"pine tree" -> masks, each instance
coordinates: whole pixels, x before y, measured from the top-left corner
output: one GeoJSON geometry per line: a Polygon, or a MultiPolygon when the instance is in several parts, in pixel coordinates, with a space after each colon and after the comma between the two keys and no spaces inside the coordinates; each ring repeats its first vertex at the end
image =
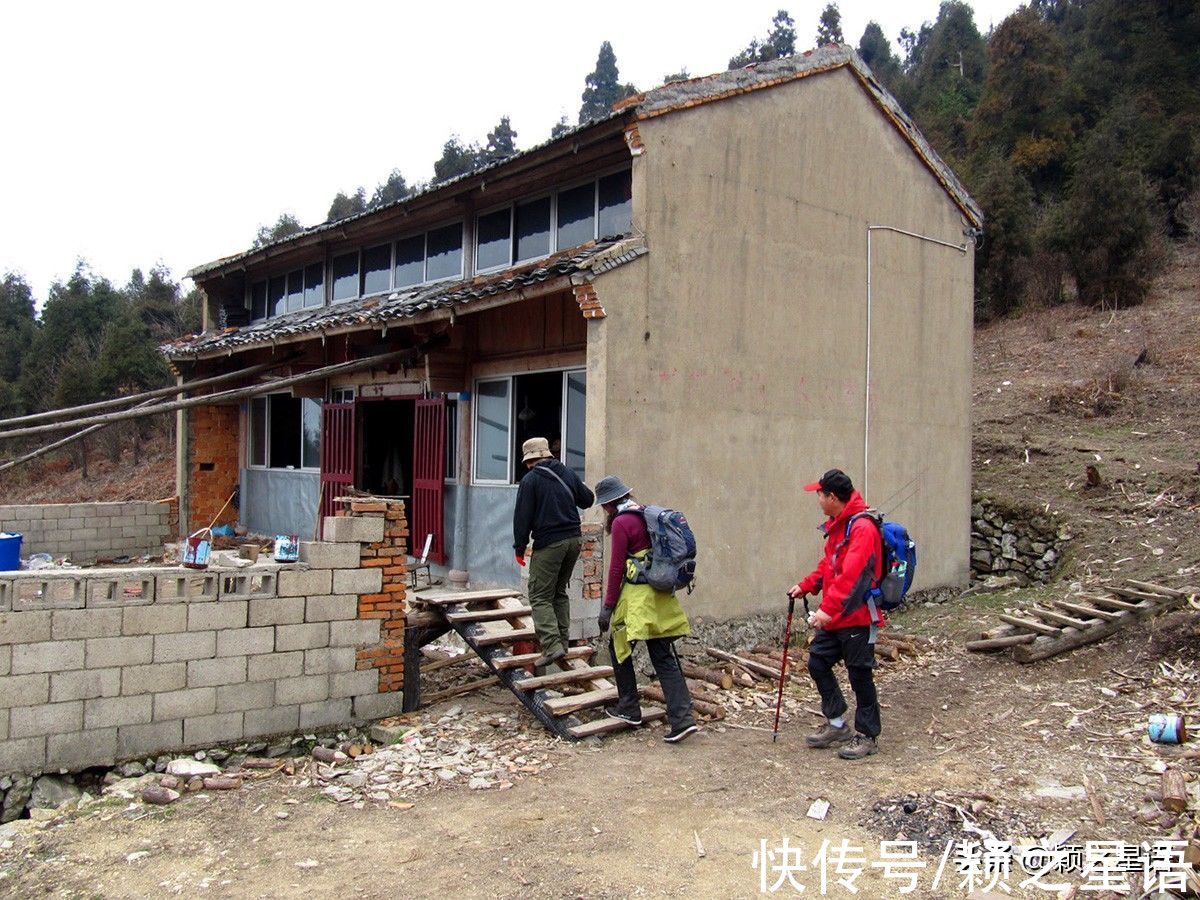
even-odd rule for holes
{"type": "Polygon", "coordinates": [[[264,225],[259,228],[252,246],[256,248],[287,238],[304,230],[304,226],[292,215],[288,213],[282,213],[273,225],[264,225]]]}
{"type": "Polygon", "coordinates": [[[562,115],[557,123],[551,128],[551,139],[556,139],[571,130],[572,127],[569,123],[566,115],[562,115]]]}
{"type": "Polygon", "coordinates": [[[444,143],[442,157],[434,163],[434,174],[433,183],[438,184],[471,172],[479,165],[480,150],[476,144],[464,144],[457,135],[453,135],[444,143]]]}
{"type": "Polygon", "coordinates": [[[620,83],[615,53],[610,42],[604,41],[600,47],[596,67],[585,79],[585,88],[581,96],[582,102],[578,120],[579,124],[594,120],[605,118],[612,113],[613,104],[637,92],[632,85],[620,83]]]}
{"type": "Polygon", "coordinates": [[[899,61],[881,28],[876,22],[871,21],[866,26],[857,48],[859,55],[883,85],[894,93],[898,84],[903,76],[899,61]]]}
{"type": "Polygon", "coordinates": [[[399,169],[392,169],[386,180],[376,187],[369,204],[369,208],[377,208],[401,200],[408,196],[412,191],[399,169]]]}
{"type": "Polygon", "coordinates": [[[351,196],[340,191],[336,194],[328,210],[326,220],[328,222],[336,221],[347,217],[365,212],[368,207],[364,187],[359,187],[351,196]]]}
{"type": "Polygon", "coordinates": [[[820,14],[816,40],[817,47],[833,44],[844,44],[844,37],[842,32],[840,11],[836,3],[828,3],[820,14]]]}
{"type": "Polygon", "coordinates": [[[752,64],[794,55],[796,36],[793,19],[786,10],[780,9],[772,19],[772,27],[765,40],[752,39],[745,49],[730,59],[728,68],[731,70],[752,64]]]}
{"type": "Polygon", "coordinates": [[[495,128],[488,133],[486,145],[481,154],[480,165],[486,165],[496,163],[515,155],[517,151],[515,141],[518,135],[511,127],[509,116],[503,116],[495,128]]]}

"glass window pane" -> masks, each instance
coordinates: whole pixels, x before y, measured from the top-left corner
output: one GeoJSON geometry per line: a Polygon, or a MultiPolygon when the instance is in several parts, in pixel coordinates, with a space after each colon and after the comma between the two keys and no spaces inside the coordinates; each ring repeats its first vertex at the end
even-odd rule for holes
{"type": "Polygon", "coordinates": [[[600,179],[598,184],[599,194],[599,216],[597,234],[602,238],[628,234],[632,229],[631,218],[632,207],[631,200],[631,171],[627,170],[600,179]]]}
{"type": "Polygon", "coordinates": [[[258,320],[264,319],[268,316],[267,297],[267,284],[266,280],[254,283],[251,290],[251,298],[252,320],[258,320]]]}
{"type": "Polygon", "coordinates": [[[284,394],[271,394],[269,398],[269,464],[271,468],[298,468],[301,463],[300,420],[300,400],[284,394]]]}
{"type": "Polygon", "coordinates": [[[256,397],[251,399],[250,414],[250,437],[249,458],[251,466],[264,466],[266,461],[267,411],[267,399],[263,397],[256,397]]]}
{"type": "Polygon", "coordinates": [[[461,278],[463,266],[462,253],[462,224],[457,224],[430,231],[427,236],[427,250],[426,281],[434,281],[446,278],[461,278]]]}
{"type": "Polygon", "coordinates": [[[567,374],[567,391],[565,421],[565,439],[563,443],[564,457],[562,462],[576,473],[582,480],[584,476],[585,455],[586,372],[572,372],[567,374]]]}
{"type": "Polygon", "coordinates": [[[424,234],[396,242],[395,279],[394,284],[397,289],[408,286],[419,284],[424,280],[424,265],[425,243],[424,234]]]}
{"type": "Polygon", "coordinates": [[[324,299],[323,266],[318,263],[306,267],[305,274],[304,307],[322,306],[324,299]]]}
{"type": "Polygon", "coordinates": [[[358,286],[358,253],[357,251],[335,257],[332,262],[332,297],[335,302],[357,296],[358,286]]]}
{"type": "Polygon", "coordinates": [[[445,446],[445,464],[444,473],[447,480],[456,481],[458,477],[458,400],[447,400],[445,408],[446,425],[445,446]]]}
{"type": "Polygon", "coordinates": [[[277,316],[286,312],[286,279],[283,275],[270,279],[268,291],[267,308],[269,316],[277,316]]]}
{"type": "Polygon", "coordinates": [[[477,226],[476,271],[509,265],[511,250],[511,216],[509,207],[477,218],[477,226]]]}
{"type": "Polygon", "coordinates": [[[540,199],[516,206],[516,257],[518,261],[531,259],[546,255],[550,252],[551,207],[550,197],[540,199]]]}
{"type": "Polygon", "coordinates": [[[303,307],[304,285],[303,286],[304,276],[303,270],[297,270],[288,274],[287,279],[287,308],[289,312],[301,309],[303,307]]]}
{"type": "Polygon", "coordinates": [[[594,219],[595,189],[594,182],[558,194],[558,218],[557,249],[564,250],[584,243],[595,238],[595,223],[594,219]]]}
{"type": "Polygon", "coordinates": [[[366,295],[390,290],[391,250],[390,244],[362,250],[362,270],[361,295],[366,295]]]}
{"type": "Polygon", "coordinates": [[[507,380],[479,382],[477,401],[475,405],[476,415],[475,427],[476,444],[475,477],[480,480],[509,481],[509,384],[507,380]]]}
{"type": "Polygon", "coordinates": [[[301,402],[301,413],[302,465],[306,468],[320,468],[321,406],[317,399],[305,398],[301,402]]]}

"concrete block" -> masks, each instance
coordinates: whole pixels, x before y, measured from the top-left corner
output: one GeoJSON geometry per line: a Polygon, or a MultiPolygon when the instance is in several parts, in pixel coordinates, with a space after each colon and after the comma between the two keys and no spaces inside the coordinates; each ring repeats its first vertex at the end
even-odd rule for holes
{"type": "MultiPolygon", "coordinates": [[[[358,599],[356,595],[331,595],[310,597],[306,598],[305,620],[309,622],[336,621],[356,620],[358,612],[358,599]]],[[[335,578],[339,573],[335,572],[335,578]]]]}
{"type": "Polygon", "coordinates": [[[188,718],[184,720],[184,738],[183,742],[185,746],[206,746],[223,742],[240,740],[243,736],[243,712],[230,712],[196,718],[188,718]]]}
{"type": "Polygon", "coordinates": [[[19,707],[11,710],[10,727],[10,737],[17,739],[40,735],[69,733],[80,731],[83,726],[83,701],[45,704],[31,707],[19,707]]]}
{"type": "Polygon", "coordinates": [[[109,668],[55,673],[50,676],[50,702],[55,703],[120,695],[122,674],[120,668],[109,668]]]}
{"type": "Polygon", "coordinates": [[[249,657],[247,679],[252,682],[293,678],[301,675],[303,671],[304,659],[304,652],[276,652],[269,654],[249,657]]]}
{"type": "Polygon", "coordinates": [[[340,543],[352,542],[365,543],[381,542],[384,537],[385,519],[381,517],[325,517],[322,534],[327,542],[340,543]]]}
{"type": "MultiPolygon", "coordinates": [[[[91,608],[122,607],[152,604],[156,592],[155,577],[149,573],[119,577],[88,577],[86,584],[86,607],[91,608]]],[[[98,551],[117,556],[116,549],[102,548],[98,551]]]]}
{"type": "Polygon", "coordinates": [[[304,674],[325,674],[354,671],[356,664],[356,650],[352,647],[339,647],[335,648],[321,648],[304,651],[304,674]]]}
{"type": "Polygon", "coordinates": [[[363,569],[357,569],[337,570],[333,572],[333,581],[332,594],[354,594],[377,593],[382,590],[382,569],[378,567],[363,569]]]}
{"type": "Polygon", "coordinates": [[[0,775],[25,774],[44,770],[46,766],[46,754],[47,738],[43,736],[14,740],[10,739],[0,742],[0,775]]]}
{"type": "Polygon", "coordinates": [[[159,575],[156,583],[156,602],[163,603],[185,602],[190,603],[216,601],[218,596],[218,579],[215,573],[198,573],[159,575]]]}
{"type": "Polygon", "coordinates": [[[353,699],[354,719],[367,721],[380,719],[401,714],[403,705],[403,696],[401,691],[358,696],[353,699]]]}
{"type": "Polygon", "coordinates": [[[311,675],[287,679],[276,682],[276,702],[281,705],[294,704],[300,704],[323,701],[329,699],[329,675],[311,675]]]}
{"type": "Polygon", "coordinates": [[[131,636],[127,637],[97,638],[87,640],[87,668],[102,668],[149,664],[153,659],[154,638],[147,636],[131,636]]]}
{"type": "Polygon", "coordinates": [[[14,612],[0,613],[0,644],[4,645],[32,643],[51,640],[51,613],[47,611],[31,611],[29,612],[14,612]]]}
{"type": "Polygon", "coordinates": [[[353,697],[358,695],[373,694],[378,693],[379,683],[379,673],[373,669],[368,670],[332,673],[329,677],[329,696],[334,699],[353,697]]]}
{"type": "Polygon", "coordinates": [[[202,687],[161,693],[153,696],[153,720],[164,721],[209,715],[216,711],[216,689],[212,687],[202,687]]]}
{"type": "Polygon", "coordinates": [[[254,655],[272,652],[275,646],[275,627],[260,627],[258,628],[242,628],[217,632],[217,657],[254,655]]]}
{"type": "Polygon", "coordinates": [[[249,614],[248,623],[250,627],[275,625],[298,624],[304,622],[306,599],[302,597],[291,597],[287,598],[273,598],[253,599],[249,600],[249,614]]]}
{"type": "Polygon", "coordinates": [[[278,575],[278,581],[277,592],[280,597],[319,595],[327,595],[331,593],[332,578],[333,572],[327,569],[314,569],[310,570],[281,570],[278,575]]]}
{"type": "Polygon", "coordinates": [[[240,572],[238,573],[223,573],[219,579],[220,591],[220,599],[249,599],[275,596],[277,585],[275,573],[256,572],[240,572]]]}
{"type": "Polygon", "coordinates": [[[187,685],[187,665],[184,661],[127,667],[121,670],[121,694],[129,696],[150,693],[160,693],[181,690],[187,685]]]}
{"type": "Polygon", "coordinates": [[[314,568],[343,569],[356,569],[360,566],[361,558],[360,547],[350,543],[315,542],[303,541],[299,547],[299,560],[314,568]]]}
{"type": "Polygon", "coordinates": [[[251,710],[244,712],[244,734],[246,738],[280,734],[289,734],[299,730],[299,705],[293,705],[251,710]]]}
{"type": "Polygon", "coordinates": [[[327,622],[295,625],[281,625],[276,628],[276,636],[275,649],[280,652],[309,649],[328,646],[330,641],[330,626],[327,622]]]}
{"type": "Polygon", "coordinates": [[[205,631],[203,632],[190,632],[179,634],[163,634],[154,636],[154,662],[169,662],[185,660],[208,658],[215,656],[216,646],[216,631],[205,631]]]}
{"type": "Polygon", "coordinates": [[[59,610],[52,613],[52,639],[63,640],[121,636],[122,612],[118,609],[100,609],[88,610],[59,610]]]}
{"type": "Polygon", "coordinates": [[[141,758],[178,749],[183,743],[183,724],[181,720],[135,725],[121,726],[117,728],[118,736],[117,759],[141,758]]]}
{"type": "Polygon", "coordinates": [[[0,613],[6,613],[11,611],[12,601],[14,590],[12,581],[0,579],[0,613]]]}
{"type": "Polygon", "coordinates": [[[202,631],[241,628],[247,627],[248,603],[244,600],[227,600],[214,603],[188,604],[188,631],[202,631]]]}
{"type": "Polygon", "coordinates": [[[340,725],[348,723],[352,720],[352,701],[348,699],[309,703],[300,705],[300,715],[299,726],[301,730],[313,729],[340,725]]]}
{"type": "Polygon", "coordinates": [[[117,727],[91,729],[71,734],[51,735],[47,738],[46,766],[47,770],[59,770],[76,771],[94,766],[112,765],[116,762],[117,739],[117,727]]]}
{"type": "Polygon", "coordinates": [[[217,712],[227,712],[269,708],[275,704],[275,686],[273,681],[260,681],[262,682],[234,684],[217,687],[217,712]]]}
{"type": "Polygon", "coordinates": [[[246,679],[247,665],[245,656],[229,656],[231,657],[195,660],[188,662],[188,687],[204,687],[245,683],[246,679]]]}
{"type": "Polygon", "coordinates": [[[48,702],[50,677],[48,674],[15,675],[9,676],[0,681],[0,708],[5,709],[14,707],[29,706],[48,702]]]}
{"type": "Polygon", "coordinates": [[[152,709],[151,694],[127,697],[97,698],[84,701],[84,729],[97,729],[122,725],[148,723],[152,718],[152,709]]]}
{"type": "Polygon", "coordinates": [[[9,738],[9,710],[0,710],[0,742],[7,741],[9,738]]]}
{"type": "Polygon", "coordinates": [[[189,605],[181,604],[156,604],[148,606],[140,606],[123,609],[122,633],[128,636],[161,634],[186,631],[189,605]]]}
{"type": "Polygon", "coordinates": [[[10,674],[11,668],[12,650],[11,646],[0,646],[0,676],[6,676],[10,674]]]}
{"type": "Polygon", "coordinates": [[[33,611],[53,609],[79,609],[84,607],[84,579],[78,576],[47,576],[43,578],[30,578],[14,579],[14,594],[12,600],[13,612],[33,611]]]}
{"type": "Polygon", "coordinates": [[[12,672],[14,675],[82,669],[84,665],[84,641],[52,641],[13,646],[12,672]]]}
{"type": "Polygon", "coordinates": [[[376,644],[380,641],[381,620],[377,619],[343,622],[334,622],[330,624],[330,646],[358,646],[376,644]]]}

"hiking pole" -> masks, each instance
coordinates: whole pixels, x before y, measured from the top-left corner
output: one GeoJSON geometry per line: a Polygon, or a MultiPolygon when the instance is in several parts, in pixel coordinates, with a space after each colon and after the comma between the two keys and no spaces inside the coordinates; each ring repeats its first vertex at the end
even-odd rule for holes
{"type": "Polygon", "coordinates": [[[780,677],[777,696],[777,704],[774,723],[772,742],[776,742],[779,732],[779,724],[781,709],[783,688],[785,679],[790,645],[790,638],[795,602],[795,598],[788,593],[788,614],[785,628],[780,677]]]}

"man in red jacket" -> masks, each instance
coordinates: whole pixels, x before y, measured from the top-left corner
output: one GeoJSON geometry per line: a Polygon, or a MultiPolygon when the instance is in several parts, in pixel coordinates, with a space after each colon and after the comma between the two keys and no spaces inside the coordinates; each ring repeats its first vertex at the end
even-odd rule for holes
{"type": "Polygon", "coordinates": [[[847,744],[838,751],[843,759],[861,759],[877,752],[876,739],[881,730],[878,698],[873,680],[875,628],[882,623],[882,615],[867,595],[883,575],[883,555],[880,528],[865,513],[869,508],[844,471],[831,469],[804,489],[815,493],[820,507],[827,519],[821,528],[825,536],[824,556],[814,571],[788,592],[794,598],[821,593],[821,605],[808,620],[817,633],[809,649],[809,672],[822,697],[822,712],[829,721],[821,730],[806,737],[806,743],[811,749],[847,744]],[[840,660],[844,660],[856,701],[853,733],[844,718],[848,706],[832,667],[840,660]]]}

